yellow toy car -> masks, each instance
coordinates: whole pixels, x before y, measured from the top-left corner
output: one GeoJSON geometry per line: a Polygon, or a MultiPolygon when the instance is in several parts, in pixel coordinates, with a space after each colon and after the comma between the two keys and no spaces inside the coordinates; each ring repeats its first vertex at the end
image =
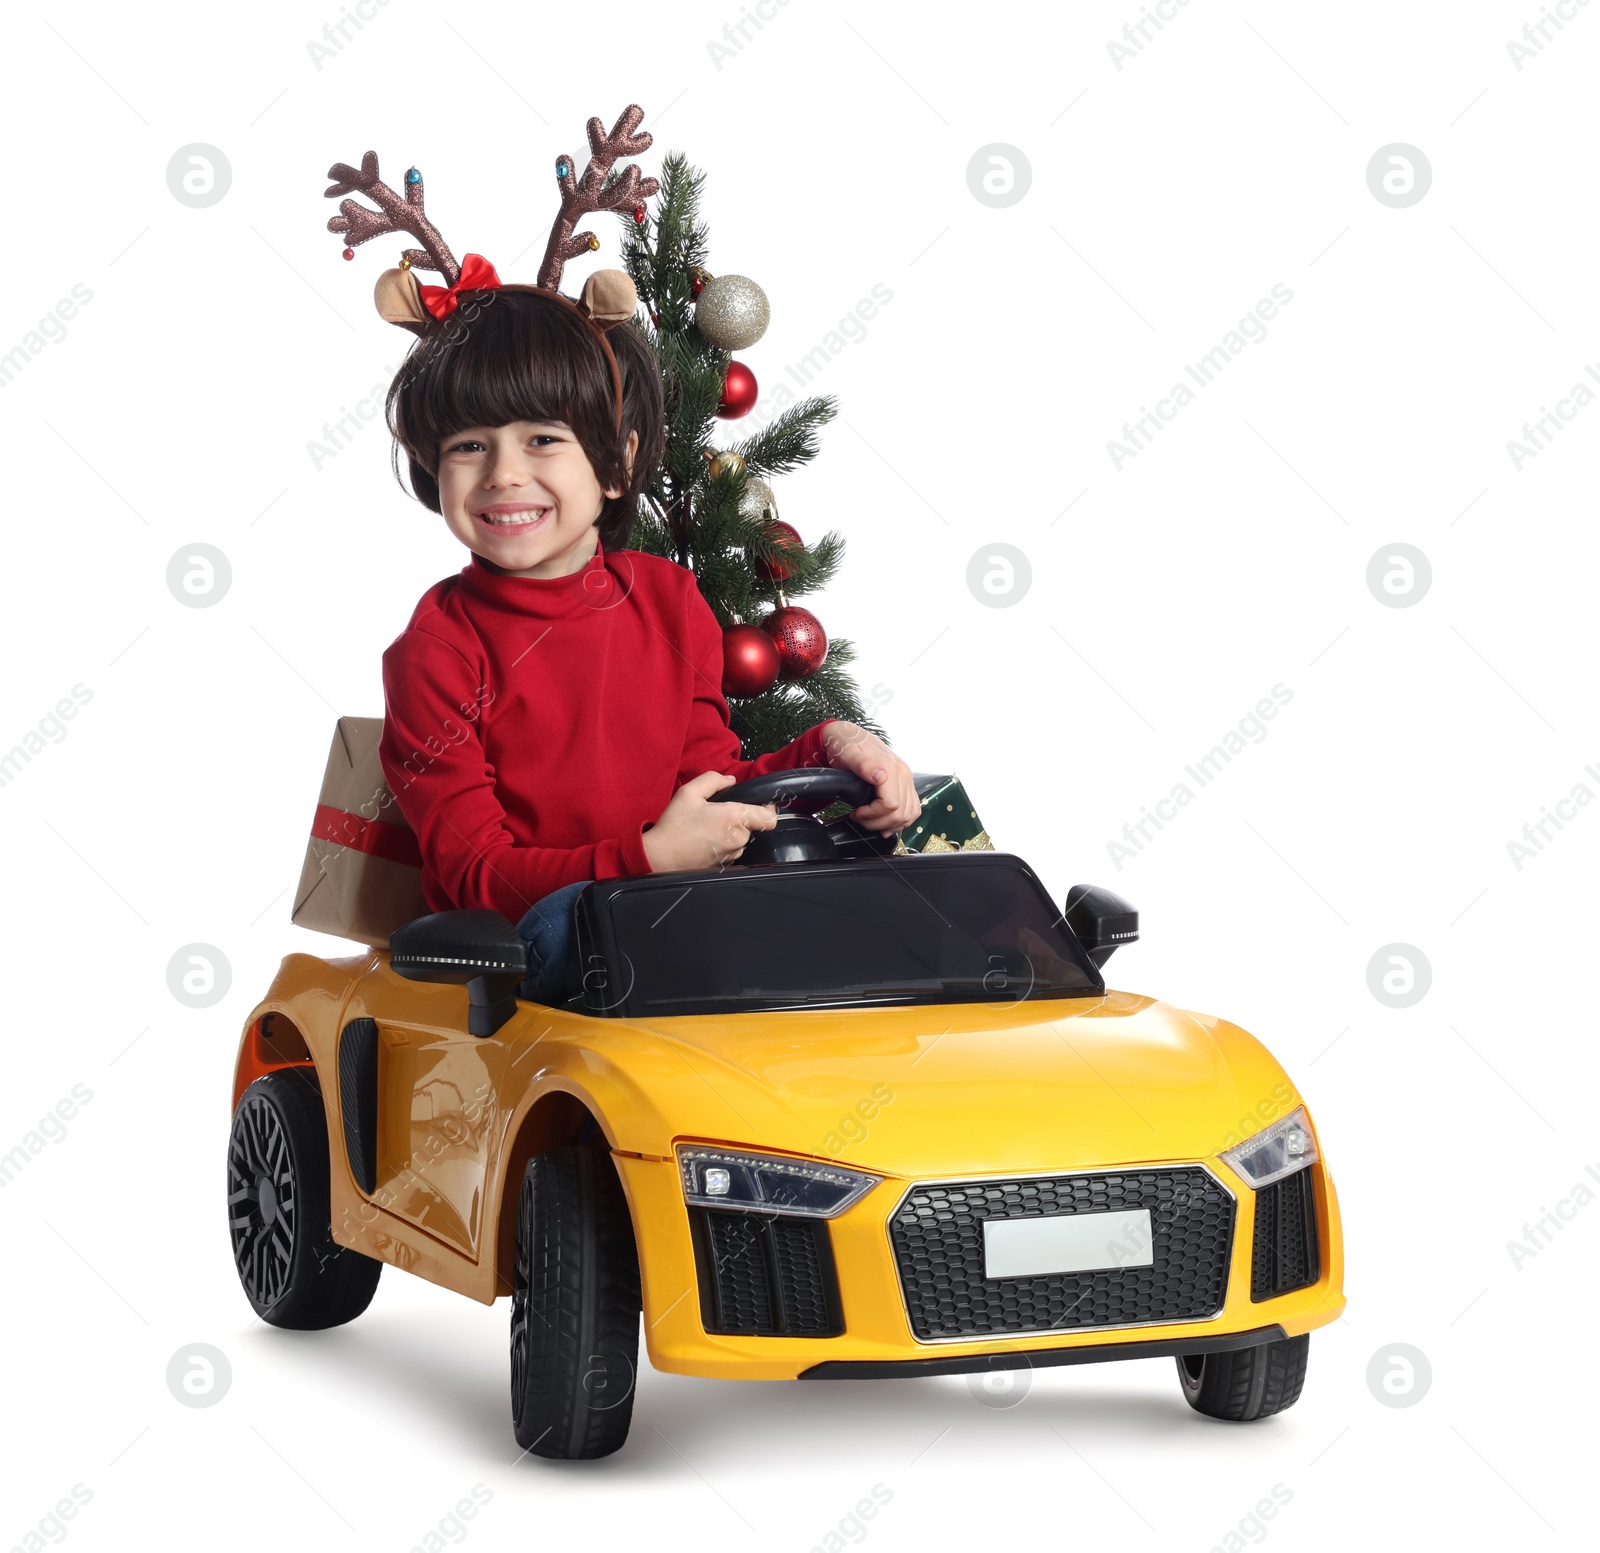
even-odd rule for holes
{"type": "MultiPolygon", "coordinates": [[[[564,1007],[519,999],[527,957],[513,925],[493,911],[449,911],[406,924],[380,949],[338,960],[291,954],[247,1022],[237,1062],[228,1173],[231,1238],[244,1292],[267,1323],[328,1328],[365,1310],[385,1262],[487,1303],[511,1295],[512,1422],[519,1444],[542,1457],[596,1457],[618,1449],[629,1430],[642,1309],[649,1359],[659,1371],[737,1379],[898,1377],[1173,1355],[1185,1398],[1202,1414],[1245,1421],[1286,1409],[1301,1392],[1310,1333],[1342,1311],[1342,1245],[1335,1191],[1303,1100],[1269,1052],[1237,1026],[1105,987],[1100,968],[1114,948],[1137,939],[1137,916],[1110,892],[1076,886],[1060,910],[1020,857],[989,851],[896,855],[849,823],[785,811],[732,868],[593,882],[576,903],[578,959],[564,1007]]],[[[718,798],[757,803],[871,795],[849,772],[781,772],[726,788],[718,798]]]]}

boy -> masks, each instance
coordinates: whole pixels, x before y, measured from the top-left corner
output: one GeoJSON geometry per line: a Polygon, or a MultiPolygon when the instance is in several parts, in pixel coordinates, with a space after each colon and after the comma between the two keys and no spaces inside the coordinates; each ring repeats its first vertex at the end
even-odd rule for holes
{"type": "Polygon", "coordinates": [[[771,770],[836,765],[870,780],[877,793],[853,818],[879,833],[902,829],[921,813],[908,766],[874,735],[840,719],[823,722],[777,752],[742,761],[721,690],[722,634],[691,573],[666,559],[621,549],[662,447],[659,379],[647,346],[625,326],[605,337],[574,311],[532,288],[504,287],[466,329],[403,368],[389,394],[390,425],[409,462],[413,491],[473,553],[462,572],[431,587],[384,658],[386,716],[379,756],[397,802],[420,841],[425,896],[432,910],[488,906],[516,922],[531,953],[525,994],[559,1002],[569,982],[571,899],[591,879],[714,867],[738,857],[752,831],[775,825],[773,807],[706,801],[722,787],[771,770]],[[623,373],[620,425],[607,347],[623,373]]]}

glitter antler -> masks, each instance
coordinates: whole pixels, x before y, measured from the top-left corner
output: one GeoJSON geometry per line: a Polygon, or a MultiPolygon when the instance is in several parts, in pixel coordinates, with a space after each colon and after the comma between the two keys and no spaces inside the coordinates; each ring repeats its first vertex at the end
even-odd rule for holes
{"type": "Polygon", "coordinates": [[[557,161],[558,182],[561,190],[561,207],[551,232],[537,284],[546,289],[557,290],[565,261],[598,246],[589,234],[576,234],[573,229],[586,215],[636,204],[660,190],[655,178],[641,178],[638,165],[629,165],[609,187],[604,182],[617,157],[637,155],[650,147],[654,138],[649,132],[634,133],[644,114],[643,108],[634,103],[625,109],[608,136],[599,117],[591,117],[586,128],[592,155],[581,177],[576,176],[572,158],[564,154],[557,161]]]}
{"type": "Polygon", "coordinates": [[[378,158],[374,151],[366,152],[359,170],[342,163],[332,165],[327,176],[335,182],[324,194],[329,199],[358,190],[380,207],[375,212],[351,199],[342,200],[339,215],[328,220],[328,230],[345,235],[349,247],[389,233],[404,232],[416,238],[424,246],[406,250],[404,256],[414,266],[441,272],[448,286],[456,285],[461,269],[442,237],[425,215],[423,185],[420,173],[408,172],[403,197],[379,179],[378,158]]]}

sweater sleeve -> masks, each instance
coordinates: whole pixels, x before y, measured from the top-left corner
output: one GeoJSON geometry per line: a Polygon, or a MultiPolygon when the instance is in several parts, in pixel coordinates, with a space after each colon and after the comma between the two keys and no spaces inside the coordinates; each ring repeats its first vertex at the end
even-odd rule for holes
{"type": "Polygon", "coordinates": [[[723,665],[722,633],[715,616],[691,577],[688,588],[687,648],[694,675],[694,696],[686,739],[677,780],[677,786],[710,769],[731,775],[740,781],[774,771],[831,765],[821,735],[832,719],[823,720],[780,749],[749,760],[739,758],[740,740],[731,728],[728,704],[720,689],[723,665]]]}
{"type": "Polygon", "coordinates": [[[480,737],[478,718],[483,698],[480,676],[458,649],[414,627],[403,634],[383,655],[385,718],[379,749],[381,766],[401,811],[415,833],[428,870],[457,909],[497,909],[515,924],[533,902],[571,882],[651,873],[640,825],[622,834],[575,847],[527,847],[514,844],[480,737]]]}

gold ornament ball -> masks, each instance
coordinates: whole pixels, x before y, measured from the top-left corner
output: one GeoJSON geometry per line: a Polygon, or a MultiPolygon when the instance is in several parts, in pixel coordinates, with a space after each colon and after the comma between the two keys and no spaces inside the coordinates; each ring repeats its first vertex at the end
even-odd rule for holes
{"type": "Polygon", "coordinates": [[[707,279],[695,303],[695,321],[703,337],[715,347],[730,351],[744,350],[758,342],[766,331],[770,318],[769,300],[760,286],[746,276],[726,274],[707,279]]]}
{"type": "Polygon", "coordinates": [[[748,522],[764,525],[778,520],[778,511],[775,496],[771,487],[766,481],[757,477],[751,477],[748,481],[738,509],[741,518],[748,522]]]}
{"type": "Polygon", "coordinates": [[[710,474],[715,478],[726,475],[734,475],[745,470],[745,462],[741,455],[731,450],[708,451],[706,455],[709,461],[710,474]]]}

